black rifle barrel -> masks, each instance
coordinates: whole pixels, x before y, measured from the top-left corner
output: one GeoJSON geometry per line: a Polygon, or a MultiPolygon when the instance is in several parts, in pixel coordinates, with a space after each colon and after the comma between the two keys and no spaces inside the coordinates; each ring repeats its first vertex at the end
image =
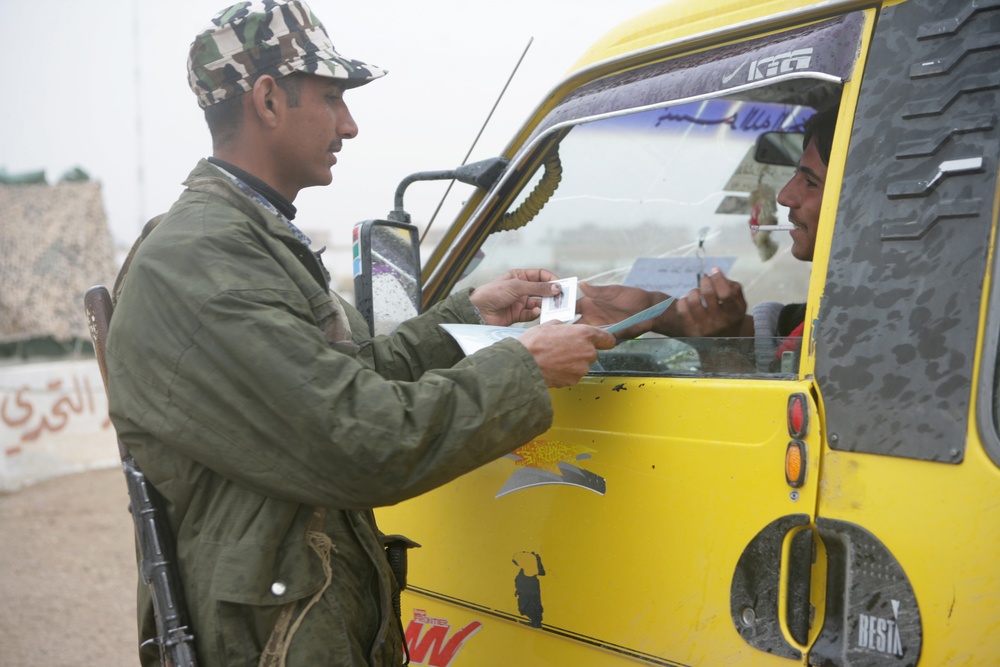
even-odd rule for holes
{"type": "MultiPolygon", "coordinates": [[[[167,667],[197,667],[193,633],[191,629],[176,560],[175,548],[163,498],[148,480],[119,438],[118,445],[127,486],[136,539],[140,555],[140,573],[151,592],[157,633],[157,637],[150,641],[158,645],[162,663],[167,667]]],[[[114,306],[109,291],[103,286],[94,286],[85,293],[84,301],[90,332],[105,388],[107,393],[108,381],[105,358],[106,341],[114,306]]]]}

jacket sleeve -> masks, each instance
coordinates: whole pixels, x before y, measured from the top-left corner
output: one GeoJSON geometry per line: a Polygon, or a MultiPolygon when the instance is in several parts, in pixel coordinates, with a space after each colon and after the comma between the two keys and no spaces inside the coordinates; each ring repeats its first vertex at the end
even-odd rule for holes
{"type": "MultiPolygon", "coordinates": [[[[401,324],[392,335],[372,338],[354,336],[362,348],[359,356],[387,379],[416,380],[427,370],[452,366],[464,357],[464,353],[452,337],[438,324],[445,323],[483,323],[469,296],[470,292],[464,291],[451,296],[433,306],[421,315],[401,324]]],[[[355,332],[366,330],[366,325],[359,313],[356,317],[351,317],[351,326],[355,332]]],[[[344,309],[352,316],[356,313],[349,305],[344,309]]]]}
{"type": "MultiPolygon", "coordinates": [[[[552,406],[542,375],[529,352],[516,341],[504,341],[448,366],[425,372],[413,381],[387,379],[360,359],[329,347],[318,328],[294,307],[301,294],[276,287],[222,291],[187,315],[176,358],[150,359],[161,351],[137,345],[108,346],[119,368],[129,368],[127,390],[113,391],[113,417],[123,440],[151,433],[164,445],[261,494],[285,500],[345,509],[374,507],[395,503],[437,487],[526,443],[550,427],[552,406]]],[[[158,310],[147,310],[147,321],[179,301],[164,294],[158,310]]],[[[411,334],[416,335],[442,313],[425,317],[411,334]]],[[[168,356],[176,344],[167,338],[162,346],[168,356]]],[[[164,322],[185,322],[185,313],[178,313],[164,322]]],[[[142,325],[160,331],[155,321],[142,325]]]]}

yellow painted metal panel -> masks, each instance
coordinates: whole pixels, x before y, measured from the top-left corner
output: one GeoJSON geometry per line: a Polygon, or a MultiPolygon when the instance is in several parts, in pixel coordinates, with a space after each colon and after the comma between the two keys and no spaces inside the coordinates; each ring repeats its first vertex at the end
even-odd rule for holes
{"type": "Polygon", "coordinates": [[[825,452],[819,509],[823,517],[855,523],[873,533],[890,551],[906,573],[920,604],[924,638],[921,664],[991,664],[989,657],[1000,657],[1000,616],[995,612],[1000,604],[1000,570],[996,569],[1000,552],[1000,472],[979,446],[969,446],[965,462],[955,465],[835,451],[825,452]]]}
{"type": "MultiPolygon", "coordinates": [[[[813,394],[814,346],[806,347],[798,382],[715,379],[589,378],[578,387],[553,392],[557,421],[549,432],[519,452],[520,459],[502,459],[416,500],[378,512],[384,530],[404,533],[426,546],[411,555],[411,592],[404,596],[404,624],[432,617],[446,620],[455,631],[481,622],[453,659],[457,665],[796,664],[748,646],[735,629],[728,602],[734,569],[746,546],[772,519],[795,513],[852,523],[872,533],[902,566],[920,604],[923,638],[921,665],[988,664],[1000,653],[1000,574],[995,565],[1000,555],[1000,472],[984,451],[973,425],[962,464],[955,465],[829,450],[823,446],[822,404],[809,403],[813,426],[808,436],[807,482],[796,494],[783,482],[782,463],[788,440],[783,413],[790,392],[813,394]],[[567,465],[587,472],[568,484],[567,465]],[[523,599],[538,595],[534,611],[523,599]]],[[[608,73],[789,25],[782,20],[813,20],[873,3],[790,1],[681,2],[671,2],[611,31],[580,59],[570,77],[545,100],[507,151],[510,155],[548,109],[580,85],[608,73]]],[[[844,85],[838,135],[833,150],[806,321],[814,319],[821,301],[846,151],[861,83],[857,77],[844,85]]],[[[824,620],[825,550],[820,543],[812,577],[816,616],[810,640],[824,620]]],[[[868,12],[856,73],[863,71],[875,9],[868,12]]]]}
{"type": "MultiPolygon", "coordinates": [[[[468,655],[479,654],[472,644],[489,645],[481,658],[455,664],[523,664],[532,651],[549,651],[551,642],[603,647],[588,664],[614,664],[609,656],[631,655],[648,664],[710,664],[736,658],[756,664],[789,664],[748,645],[737,633],[730,611],[730,589],[737,561],[753,537],[772,520],[785,514],[808,513],[815,504],[818,459],[809,459],[806,485],[795,493],[784,481],[784,455],[789,438],[785,419],[789,394],[809,388],[799,382],[633,378],[588,380],[574,388],[553,392],[558,420],[548,433],[518,452],[523,460],[504,458],[411,502],[378,511],[383,531],[403,533],[425,546],[410,555],[410,583],[416,588],[512,622],[532,620],[517,604],[518,575],[537,553],[543,575],[529,575],[541,598],[541,628],[523,628],[516,641],[493,642],[485,634],[469,641],[468,655]],[[530,474],[540,470],[558,472],[561,463],[565,478],[532,487],[530,474]],[[587,471],[589,483],[573,484],[565,466],[587,471]],[[517,480],[529,486],[497,496],[517,480]]],[[[406,608],[427,604],[422,595],[407,595],[406,608]]],[[[819,438],[816,428],[806,441],[819,438]]]]}

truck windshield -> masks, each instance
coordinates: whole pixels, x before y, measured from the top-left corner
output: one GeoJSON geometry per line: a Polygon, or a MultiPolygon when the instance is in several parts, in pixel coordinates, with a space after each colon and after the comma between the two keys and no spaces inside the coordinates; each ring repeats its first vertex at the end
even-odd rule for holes
{"type": "MultiPolygon", "coordinates": [[[[718,98],[601,119],[574,126],[550,152],[544,162],[507,209],[503,231],[494,231],[481,246],[477,263],[455,287],[470,287],[513,266],[547,267],[562,277],[574,276],[593,285],[626,284],[681,297],[697,286],[700,276],[717,267],[742,285],[749,308],[769,301],[784,304],[805,302],[811,264],[794,259],[789,252],[787,210],[775,203],[777,194],[794,173],[794,167],[760,163],[754,159],[757,138],[765,132],[801,132],[803,121],[815,112],[806,105],[718,98]]],[[[649,335],[604,354],[594,372],[672,374],[721,373],[725,375],[795,373],[795,358],[771,363],[781,341],[741,341],[669,339],[649,335]],[[714,353],[724,347],[728,354],[714,353]]]]}

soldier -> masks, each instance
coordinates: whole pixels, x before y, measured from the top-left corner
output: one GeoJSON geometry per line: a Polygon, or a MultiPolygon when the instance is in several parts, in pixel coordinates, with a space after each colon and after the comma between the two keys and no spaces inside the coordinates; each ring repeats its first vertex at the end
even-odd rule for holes
{"type": "MultiPolygon", "coordinates": [[[[553,295],[552,274],[540,269],[513,271],[475,290],[451,296],[386,337],[370,338],[361,314],[328,289],[329,276],[307,238],[294,224],[294,199],[302,188],[330,183],[337,152],[359,131],[345,101],[345,92],[383,75],[385,71],[337,54],[320,20],[300,0],[256,0],[227,7],[192,42],[188,75],[212,134],[213,156],[197,164],[177,202],[142,239],[125,270],[107,344],[110,408],[115,429],[151,482],[165,498],[201,665],[401,665],[405,651],[400,624],[391,605],[395,584],[371,510],[421,494],[509,452],[548,429],[553,413],[547,388],[575,384],[614,336],[587,325],[541,325],[465,358],[439,322],[507,324],[536,318],[541,295],[553,295]]],[[[143,587],[139,599],[140,642],[156,636],[149,598],[143,587]]],[[[142,664],[156,664],[156,648],[141,649],[142,664]]]]}

